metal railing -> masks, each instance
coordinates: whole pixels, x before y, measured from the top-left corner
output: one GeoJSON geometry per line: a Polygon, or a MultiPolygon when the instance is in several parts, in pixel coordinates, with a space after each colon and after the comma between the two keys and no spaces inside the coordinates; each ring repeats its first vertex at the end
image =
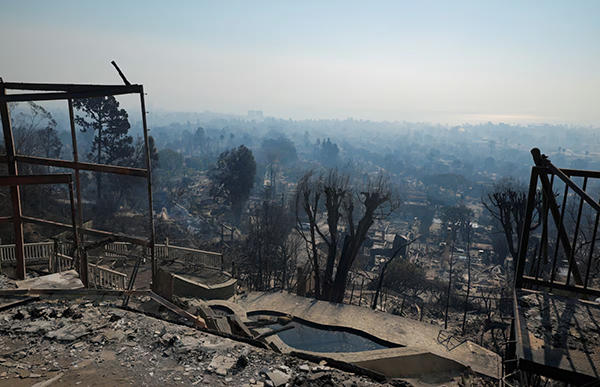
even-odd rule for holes
{"type": "Polygon", "coordinates": [[[516,288],[559,289],[578,294],[600,297],[600,244],[598,240],[598,229],[600,218],[600,205],[595,198],[600,197],[600,171],[564,169],[557,168],[546,157],[539,154],[539,150],[535,149],[531,151],[537,164],[532,170],[522,235],[520,244],[515,283],[516,288]]]}

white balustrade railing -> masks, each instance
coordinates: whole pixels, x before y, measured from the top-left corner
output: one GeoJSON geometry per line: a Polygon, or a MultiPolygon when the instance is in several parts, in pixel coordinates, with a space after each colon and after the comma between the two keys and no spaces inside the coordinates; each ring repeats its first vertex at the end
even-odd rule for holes
{"type": "MultiPolygon", "coordinates": [[[[49,259],[49,267],[51,272],[61,272],[73,268],[73,245],[69,242],[56,244],[52,242],[40,242],[24,244],[24,252],[26,261],[45,259],[49,259]],[[55,246],[59,247],[55,253],[55,246]]],[[[155,244],[155,254],[157,259],[172,259],[187,265],[224,270],[223,254],[164,244],[155,244]]],[[[88,264],[90,285],[103,288],[114,289],[125,289],[127,285],[127,275],[104,267],[88,264]]],[[[106,250],[113,250],[115,254],[106,251],[102,252],[105,257],[116,258],[121,257],[129,251],[131,244],[122,242],[114,242],[106,245],[106,250]]],[[[0,261],[15,261],[15,244],[10,245],[0,245],[0,261]]],[[[145,248],[146,255],[150,256],[150,248],[145,248]]]]}
{"type": "MultiPolygon", "coordinates": [[[[111,269],[89,263],[88,264],[88,281],[90,287],[106,289],[121,290],[125,290],[127,285],[127,275],[111,269]]],[[[73,258],[58,253],[54,258],[50,260],[50,271],[56,273],[62,272],[73,268],[73,258]]]]}
{"type": "Polygon", "coordinates": [[[0,261],[12,261],[16,260],[15,255],[15,245],[0,245],[0,261]]]}
{"type": "MultiPolygon", "coordinates": [[[[24,253],[26,261],[28,260],[49,259],[54,255],[54,242],[40,242],[38,243],[28,243],[24,245],[24,253]]],[[[0,245],[0,260],[4,262],[7,261],[16,261],[15,252],[15,247],[14,243],[9,245],[0,245]]]]}
{"type": "MultiPolygon", "coordinates": [[[[162,244],[155,244],[155,255],[157,259],[173,259],[182,263],[194,266],[198,266],[216,269],[223,269],[223,254],[195,249],[162,244]]],[[[105,245],[106,250],[111,250],[122,254],[112,254],[108,252],[104,252],[105,256],[110,257],[122,257],[128,250],[129,244],[124,242],[116,242],[105,245]]],[[[151,254],[150,248],[145,248],[145,254],[149,257],[151,254]]]]}
{"type": "Polygon", "coordinates": [[[127,285],[127,275],[113,270],[92,264],[88,264],[88,280],[90,285],[94,286],[98,288],[120,290],[125,290],[127,285]]]}
{"type": "Polygon", "coordinates": [[[157,258],[172,259],[188,265],[217,269],[221,270],[224,266],[223,258],[223,254],[218,253],[187,248],[168,245],[155,245],[166,248],[166,256],[157,256],[157,258]]]}
{"type": "Polygon", "coordinates": [[[55,257],[50,258],[49,265],[49,271],[53,273],[58,273],[69,270],[73,269],[73,258],[59,253],[54,256],[55,257]]]}
{"type": "Polygon", "coordinates": [[[104,245],[105,251],[103,253],[104,256],[112,258],[117,258],[121,257],[129,251],[129,248],[130,244],[125,242],[114,242],[104,245]],[[107,250],[113,251],[116,253],[114,254],[113,254],[105,250],[107,250]]]}

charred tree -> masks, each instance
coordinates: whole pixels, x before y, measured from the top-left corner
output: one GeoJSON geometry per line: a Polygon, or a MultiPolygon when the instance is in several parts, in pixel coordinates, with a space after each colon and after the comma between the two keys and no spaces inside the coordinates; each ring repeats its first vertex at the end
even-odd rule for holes
{"type": "Polygon", "coordinates": [[[399,207],[400,201],[396,192],[391,186],[386,175],[371,178],[358,189],[351,181],[347,172],[332,169],[324,173],[318,174],[313,171],[307,172],[299,181],[296,201],[298,228],[312,251],[313,265],[316,283],[315,296],[320,299],[337,302],[343,302],[349,272],[353,265],[370,228],[375,220],[383,219],[399,207]],[[318,244],[321,239],[327,247],[327,258],[324,273],[320,273],[319,251],[318,244]],[[341,251],[339,253],[339,226],[343,219],[346,224],[346,234],[341,251]],[[303,229],[301,221],[303,215],[308,221],[308,230],[303,229]],[[318,221],[326,217],[327,227],[320,226],[318,221]]]}

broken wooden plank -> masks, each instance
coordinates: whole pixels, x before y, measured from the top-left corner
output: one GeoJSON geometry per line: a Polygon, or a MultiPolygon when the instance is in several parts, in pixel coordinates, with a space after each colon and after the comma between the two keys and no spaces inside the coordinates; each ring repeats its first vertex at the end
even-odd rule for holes
{"type": "Polygon", "coordinates": [[[225,317],[221,316],[216,316],[211,318],[215,325],[218,331],[223,332],[227,334],[233,334],[231,327],[228,320],[225,317]]]}
{"type": "Polygon", "coordinates": [[[13,302],[1,305],[0,306],[0,311],[8,310],[9,309],[14,307],[23,305],[33,301],[39,300],[39,297],[26,297],[28,298],[18,300],[13,302]]]}
{"type": "Polygon", "coordinates": [[[243,322],[240,317],[236,314],[225,316],[228,320],[231,327],[233,333],[238,335],[250,337],[248,338],[254,338],[254,336],[243,322]]]}
{"type": "Polygon", "coordinates": [[[153,292],[148,291],[148,295],[153,299],[170,310],[191,322],[196,327],[202,328],[206,328],[206,322],[203,318],[194,316],[193,315],[178,307],[162,297],[153,292]]]}

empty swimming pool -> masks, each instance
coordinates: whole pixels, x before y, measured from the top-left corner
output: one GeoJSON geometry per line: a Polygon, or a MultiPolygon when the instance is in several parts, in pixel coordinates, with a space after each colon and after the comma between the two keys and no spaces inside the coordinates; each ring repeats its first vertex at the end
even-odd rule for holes
{"type": "MultiPolygon", "coordinates": [[[[281,332],[277,335],[283,342],[289,346],[300,350],[316,352],[356,352],[390,348],[371,340],[349,332],[315,328],[295,321],[291,323],[295,328],[281,332]]],[[[271,328],[281,328],[282,326],[278,324],[271,328]]]]}

